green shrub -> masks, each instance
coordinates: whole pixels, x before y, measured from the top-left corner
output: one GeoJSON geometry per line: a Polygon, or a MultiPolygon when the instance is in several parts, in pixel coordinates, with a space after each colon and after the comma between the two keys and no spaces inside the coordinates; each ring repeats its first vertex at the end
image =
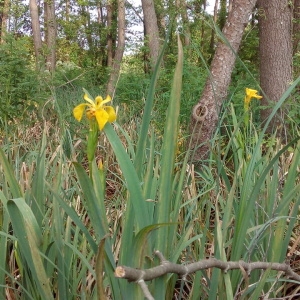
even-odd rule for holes
{"type": "Polygon", "coordinates": [[[40,81],[38,79],[38,75],[33,68],[30,55],[28,39],[23,38],[21,39],[15,40],[13,36],[7,36],[6,42],[0,46],[0,70],[1,68],[0,77],[0,118],[1,122],[11,120],[17,117],[19,118],[24,116],[25,112],[35,109],[44,97],[41,91],[40,81]]]}

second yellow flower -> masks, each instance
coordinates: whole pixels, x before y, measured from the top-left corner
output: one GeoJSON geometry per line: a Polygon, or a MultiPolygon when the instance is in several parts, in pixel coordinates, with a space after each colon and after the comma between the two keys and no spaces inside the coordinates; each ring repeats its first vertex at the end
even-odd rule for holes
{"type": "Polygon", "coordinates": [[[107,96],[104,100],[101,96],[97,96],[93,102],[85,92],[84,97],[84,99],[89,103],[82,103],[77,106],[73,109],[73,114],[76,120],[81,121],[85,109],[86,107],[86,115],[89,120],[96,118],[98,125],[100,130],[102,130],[107,122],[114,122],[116,119],[116,113],[113,107],[111,106],[106,106],[105,104],[111,101],[111,96],[107,96]]]}

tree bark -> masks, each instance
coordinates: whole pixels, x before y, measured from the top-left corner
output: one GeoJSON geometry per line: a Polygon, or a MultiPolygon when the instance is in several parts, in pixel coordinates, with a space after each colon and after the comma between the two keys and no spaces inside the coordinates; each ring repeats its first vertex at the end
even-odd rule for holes
{"type": "Polygon", "coordinates": [[[37,70],[41,70],[44,66],[44,59],[42,51],[42,43],[40,25],[39,21],[39,17],[37,1],[35,0],[30,0],[29,2],[29,6],[31,18],[32,29],[33,33],[33,37],[34,47],[36,59],[36,66],[37,70]]]}
{"type": "MultiPolygon", "coordinates": [[[[299,50],[300,52],[300,0],[294,0],[294,4],[293,21],[293,57],[299,50]]],[[[299,75],[300,77],[300,62],[294,66],[294,75],[296,79],[299,75]]]]}
{"type": "Polygon", "coordinates": [[[5,33],[6,35],[7,29],[7,24],[8,16],[10,1],[8,0],[3,0],[0,5],[1,11],[0,15],[1,17],[1,30],[0,43],[4,43],[5,33]]]}
{"type": "Polygon", "coordinates": [[[156,0],[154,1],[154,5],[155,13],[157,18],[157,22],[159,34],[159,37],[163,40],[165,39],[166,33],[166,12],[169,11],[170,13],[170,5],[166,1],[160,0],[156,0]]]}
{"type": "Polygon", "coordinates": [[[107,87],[107,95],[113,95],[116,85],[120,71],[121,61],[122,61],[125,45],[125,26],[126,28],[125,19],[125,0],[118,0],[118,36],[117,47],[110,76],[107,87]]]}
{"type": "Polygon", "coordinates": [[[69,22],[70,18],[70,0],[65,0],[65,18],[66,22],[69,22]]]}
{"type": "Polygon", "coordinates": [[[226,97],[231,78],[232,71],[236,60],[236,54],[239,48],[245,27],[249,21],[249,18],[257,0],[235,0],[232,9],[229,14],[223,30],[225,41],[220,41],[217,46],[215,54],[213,58],[210,70],[210,75],[207,80],[201,97],[193,109],[191,119],[191,148],[193,150],[193,161],[206,158],[210,149],[209,142],[216,127],[221,104],[226,97]]]}
{"type": "Polygon", "coordinates": [[[47,46],[47,50],[46,65],[48,70],[53,72],[55,70],[56,62],[56,27],[55,6],[55,1],[53,0],[48,0],[44,2],[45,12],[45,37],[47,46]]]}
{"type": "Polygon", "coordinates": [[[113,31],[112,27],[113,21],[113,0],[108,0],[107,3],[106,7],[107,13],[107,54],[107,67],[110,68],[112,67],[113,61],[113,31]]]}
{"type": "Polygon", "coordinates": [[[228,13],[232,10],[233,0],[229,0],[228,7],[228,13]]]}
{"type": "Polygon", "coordinates": [[[105,51],[107,44],[107,42],[105,38],[106,24],[106,23],[103,11],[103,5],[101,0],[98,0],[97,3],[97,15],[98,13],[97,20],[98,25],[99,31],[98,29],[100,39],[99,44],[100,50],[99,48],[100,56],[99,61],[101,65],[106,65],[107,59],[106,51],[105,51]]]}
{"type": "Polygon", "coordinates": [[[160,47],[159,36],[159,31],[157,21],[157,17],[155,11],[154,3],[153,0],[142,0],[142,6],[144,17],[144,28],[145,32],[144,34],[149,46],[150,58],[150,64],[152,68],[154,67],[157,61],[159,54],[160,47]]]}
{"type": "MultiPolygon", "coordinates": [[[[262,105],[269,107],[261,111],[261,116],[263,122],[269,117],[274,105],[279,100],[292,81],[292,9],[288,0],[258,0],[259,14],[259,34],[260,80],[260,84],[265,96],[262,100],[262,105]]],[[[282,110],[280,110],[269,125],[267,132],[271,133],[274,129],[278,129],[279,136],[284,123],[284,115],[282,110]]]]}
{"type": "MultiPolygon", "coordinates": [[[[201,27],[201,38],[200,45],[203,52],[205,42],[204,35],[205,37],[206,26],[206,22],[205,18],[202,18],[201,27]]],[[[206,10],[207,4],[207,0],[204,0],[203,3],[203,12],[207,11],[206,10]]],[[[218,2],[218,0],[215,0],[215,5],[216,7],[216,2],[218,2]]],[[[200,10],[199,14],[201,12],[201,8],[200,10]]]]}
{"type": "MultiPolygon", "coordinates": [[[[188,17],[186,0],[176,0],[176,5],[180,14],[182,21],[184,37],[184,44],[185,46],[189,46],[190,44],[191,36],[190,27],[190,23],[188,17]]],[[[190,55],[190,50],[189,53],[190,55]]]]}
{"type": "Polygon", "coordinates": [[[89,51],[91,53],[95,52],[94,51],[94,47],[92,35],[91,22],[90,10],[91,10],[89,6],[83,6],[83,14],[85,17],[86,22],[85,27],[85,33],[88,45],[89,51]]]}
{"type": "Polygon", "coordinates": [[[220,0],[220,7],[218,19],[218,23],[220,30],[223,30],[223,28],[226,22],[227,12],[227,1],[225,0],[220,0]]]}
{"type": "Polygon", "coordinates": [[[299,43],[300,45],[300,0],[294,0],[293,20],[293,54],[294,54],[299,50],[300,46],[299,43]]]}
{"type": "MultiPolygon", "coordinates": [[[[210,43],[209,52],[211,55],[211,57],[209,61],[211,61],[214,54],[215,48],[215,30],[213,27],[211,30],[211,36],[210,43]]],[[[218,18],[218,10],[219,0],[215,0],[214,11],[214,13],[213,20],[216,25],[218,18]]],[[[204,29],[204,27],[202,24],[202,28],[204,29]]],[[[204,40],[202,37],[202,41],[204,42],[204,40]]],[[[205,34],[201,35],[204,36],[204,35],[205,34]]]]}

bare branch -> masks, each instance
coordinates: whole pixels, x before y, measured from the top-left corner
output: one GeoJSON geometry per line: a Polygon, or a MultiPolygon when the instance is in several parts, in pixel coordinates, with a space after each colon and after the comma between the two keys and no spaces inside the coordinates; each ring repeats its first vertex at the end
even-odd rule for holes
{"type": "Polygon", "coordinates": [[[155,300],[151,294],[149,290],[147,285],[146,284],[144,280],[139,280],[137,283],[139,284],[143,292],[145,297],[149,300],[155,300]]]}
{"type": "Polygon", "coordinates": [[[147,299],[153,299],[151,295],[149,296],[149,291],[145,281],[149,281],[169,273],[174,273],[179,275],[184,278],[188,274],[190,274],[200,270],[211,268],[218,268],[222,270],[226,273],[228,270],[239,269],[243,272],[243,276],[249,276],[252,271],[258,269],[267,270],[267,269],[284,272],[287,277],[297,281],[300,283],[300,275],[294,272],[290,266],[286,263],[258,262],[247,263],[243,261],[232,262],[234,261],[225,262],[214,258],[205,259],[185,265],[175,264],[165,259],[161,252],[155,250],[155,254],[160,260],[160,265],[153,268],[142,270],[124,266],[118,266],[115,271],[115,277],[126,279],[131,282],[133,281],[140,284],[147,299]]]}

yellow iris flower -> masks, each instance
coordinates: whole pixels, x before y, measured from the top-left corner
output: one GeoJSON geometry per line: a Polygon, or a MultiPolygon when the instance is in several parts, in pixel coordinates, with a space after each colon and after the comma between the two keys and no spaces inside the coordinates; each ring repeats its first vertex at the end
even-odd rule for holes
{"type": "Polygon", "coordinates": [[[262,97],[257,94],[258,92],[257,90],[246,88],[246,95],[244,101],[244,107],[245,111],[248,111],[249,110],[249,106],[252,98],[261,99],[262,97]]]}
{"type": "Polygon", "coordinates": [[[94,102],[85,92],[84,97],[84,99],[89,103],[82,103],[77,106],[73,109],[73,114],[76,120],[81,121],[85,109],[86,107],[86,115],[89,120],[91,120],[95,118],[98,124],[100,130],[102,130],[107,122],[114,122],[116,119],[116,113],[113,107],[111,106],[106,106],[105,104],[111,101],[111,96],[107,96],[104,100],[101,96],[97,96],[94,102]]]}

